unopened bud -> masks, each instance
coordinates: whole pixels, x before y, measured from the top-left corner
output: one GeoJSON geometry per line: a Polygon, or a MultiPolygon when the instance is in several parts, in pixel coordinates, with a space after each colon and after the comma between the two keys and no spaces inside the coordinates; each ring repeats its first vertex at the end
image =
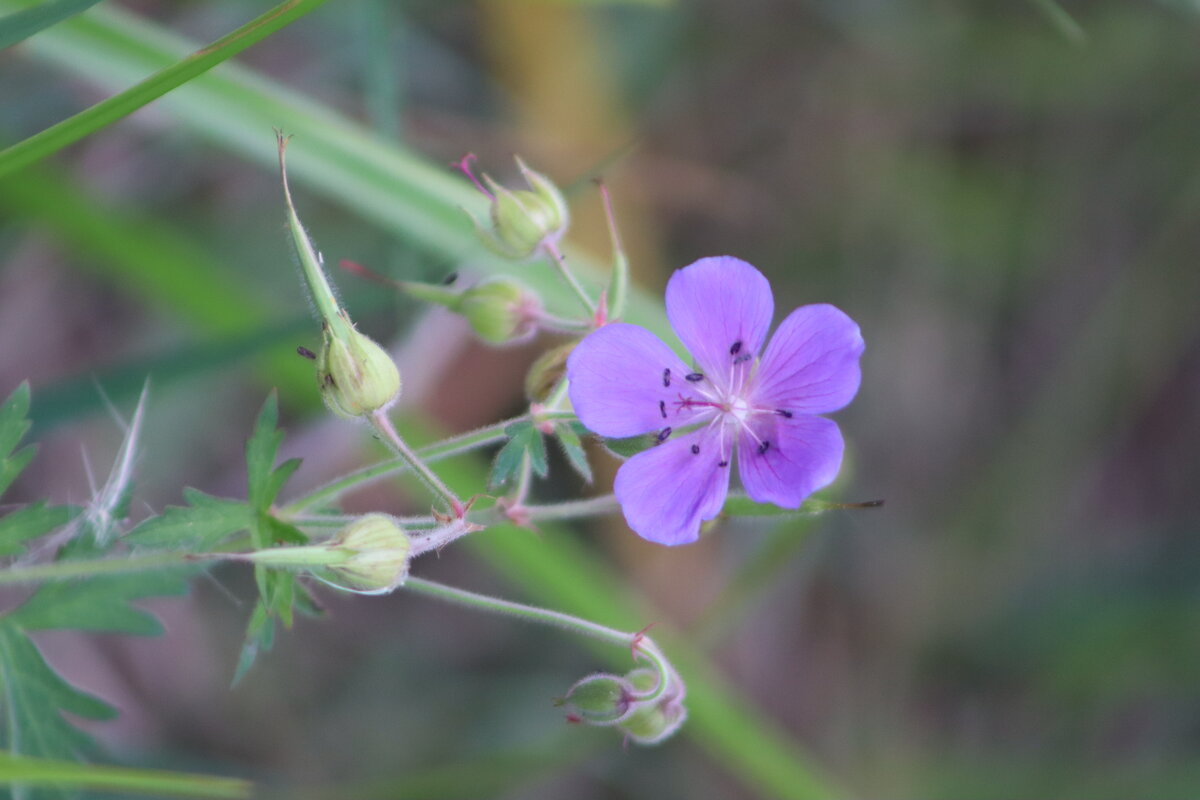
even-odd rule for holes
{"type": "Polygon", "coordinates": [[[543,352],[532,364],[526,376],[525,383],[526,397],[532,402],[545,402],[565,374],[567,359],[578,343],[577,339],[543,352]]]}
{"type": "Polygon", "coordinates": [[[398,398],[401,386],[400,374],[390,355],[379,345],[347,324],[339,334],[334,334],[327,326],[324,331],[324,343],[317,361],[317,374],[322,398],[328,408],[337,414],[350,418],[368,415],[387,408],[398,398]]]}
{"type": "Polygon", "coordinates": [[[540,298],[516,282],[501,277],[484,281],[461,293],[455,309],[465,317],[480,338],[494,344],[514,343],[530,338],[536,333],[538,317],[542,309],[540,298]]]}
{"type": "Polygon", "coordinates": [[[530,189],[513,191],[501,186],[485,174],[482,179],[491,200],[490,214],[491,227],[486,228],[472,216],[476,229],[484,245],[499,255],[518,260],[528,258],[546,243],[555,244],[567,230],[569,223],[569,211],[564,196],[547,177],[528,168],[519,157],[515,161],[530,189]]]}
{"type": "Polygon", "coordinates": [[[656,744],[671,736],[686,720],[687,712],[683,703],[685,690],[682,682],[672,669],[663,673],[647,668],[638,668],[626,674],[625,679],[638,695],[652,693],[658,686],[660,681],[665,680],[666,684],[653,700],[636,702],[627,717],[620,721],[619,726],[629,737],[640,744],[656,744]]]}
{"type": "Polygon", "coordinates": [[[337,577],[336,585],[352,591],[369,594],[390,592],[404,582],[408,574],[411,543],[405,531],[389,516],[382,514],[368,514],[347,525],[327,545],[347,554],[346,560],[328,566],[328,571],[337,577]]]}
{"type": "Polygon", "coordinates": [[[595,673],[580,680],[569,689],[561,704],[566,706],[570,714],[579,721],[598,726],[613,725],[619,723],[629,714],[634,689],[629,682],[622,678],[607,673],[595,673]]]}

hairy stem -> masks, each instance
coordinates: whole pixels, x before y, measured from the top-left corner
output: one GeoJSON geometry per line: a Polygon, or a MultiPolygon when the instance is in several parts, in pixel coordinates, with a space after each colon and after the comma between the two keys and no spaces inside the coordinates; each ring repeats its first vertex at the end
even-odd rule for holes
{"type": "Polygon", "coordinates": [[[377,411],[369,417],[371,424],[389,446],[428,486],[433,492],[446,502],[456,516],[462,516],[464,512],[464,505],[458,497],[425,463],[421,458],[401,437],[385,412],[377,411]]]}

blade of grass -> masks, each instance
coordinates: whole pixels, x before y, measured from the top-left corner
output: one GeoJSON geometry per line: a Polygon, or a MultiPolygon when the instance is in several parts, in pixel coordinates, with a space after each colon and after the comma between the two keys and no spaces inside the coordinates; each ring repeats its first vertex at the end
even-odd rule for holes
{"type": "Polygon", "coordinates": [[[211,44],[164,68],[128,89],[0,152],[0,178],[48,156],[133,112],[231,57],[323,4],[326,0],[288,0],[271,10],[211,44]]]}
{"type": "Polygon", "coordinates": [[[47,0],[34,7],[12,13],[0,19],[0,50],[7,48],[31,36],[95,5],[100,0],[47,0]]]}
{"type": "Polygon", "coordinates": [[[114,791],[157,797],[247,798],[251,796],[252,786],[247,780],[154,770],[112,767],[16,756],[0,752],[0,785],[20,785],[26,787],[64,788],[114,791]]]}

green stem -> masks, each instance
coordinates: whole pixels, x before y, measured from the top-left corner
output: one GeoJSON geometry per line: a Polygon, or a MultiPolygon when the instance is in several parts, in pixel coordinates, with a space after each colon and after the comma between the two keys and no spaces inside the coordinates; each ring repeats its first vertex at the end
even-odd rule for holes
{"type": "Polygon", "coordinates": [[[564,613],[501,599],[410,576],[402,588],[451,602],[485,611],[501,613],[540,623],[558,627],[614,645],[628,647],[632,645],[638,634],[625,632],[564,613]]]}
{"type": "Polygon", "coordinates": [[[566,265],[565,258],[554,242],[547,241],[541,245],[561,275],[576,295],[590,315],[594,318],[597,310],[596,305],[574,275],[566,265]]]}
{"type": "Polygon", "coordinates": [[[599,190],[601,194],[613,252],[613,268],[610,280],[607,299],[609,319],[618,319],[623,315],[628,293],[629,275],[629,264],[618,229],[609,191],[604,183],[600,181],[599,190]]]}
{"type": "Polygon", "coordinates": [[[374,428],[391,448],[429,487],[437,495],[445,501],[456,516],[461,516],[464,512],[464,505],[458,497],[424,462],[420,457],[401,437],[385,412],[379,411],[370,415],[369,420],[374,428]]]}
{"type": "Polygon", "coordinates": [[[195,554],[173,552],[139,556],[72,561],[63,561],[23,567],[17,566],[0,571],[0,585],[8,585],[34,583],[167,568],[191,566],[201,562],[219,560],[225,557],[219,554],[195,554]]]}
{"type": "Polygon", "coordinates": [[[529,520],[558,520],[590,517],[615,512],[620,508],[614,495],[609,494],[584,500],[570,501],[554,504],[524,506],[524,511],[528,514],[529,520]]]}
{"type": "MultiPolygon", "coordinates": [[[[353,471],[289,503],[280,510],[280,516],[289,518],[319,504],[331,502],[347,491],[409,470],[409,463],[402,458],[395,458],[353,471]]],[[[417,451],[421,459],[427,464],[504,441],[506,428],[513,423],[529,419],[526,414],[447,439],[437,444],[425,447],[417,451]]],[[[538,416],[542,419],[575,419],[574,413],[565,412],[547,412],[538,416]]]]}

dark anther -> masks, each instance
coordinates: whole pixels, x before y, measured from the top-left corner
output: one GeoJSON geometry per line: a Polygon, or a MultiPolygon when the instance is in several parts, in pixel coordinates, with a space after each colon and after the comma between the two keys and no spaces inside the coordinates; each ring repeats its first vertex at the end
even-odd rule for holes
{"type": "Polygon", "coordinates": [[[442,281],[442,285],[450,285],[456,282],[458,278],[458,273],[452,270],[442,281]]]}
{"type": "Polygon", "coordinates": [[[766,453],[770,447],[770,440],[764,440],[758,447],[758,453],[761,455],[766,453]]]}
{"type": "Polygon", "coordinates": [[[733,343],[730,349],[730,354],[736,356],[742,348],[743,344],[742,340],[738,340],[733,343]]]}
{"type": "Polygon", "coordinates": [[[741,355],[734,359],[734,365],[739,364],[748,361],[752,358],[752,354],[746,353],[741,355]]]}
{"type": "Polygon", "coordinates": [[[694,443],[691,447],[691,451],[693,455],[699,454],[700,450],[699,445],[694,443]]]}
{"type": "Polygon", "coordinates": [[[723,460],[718,462],[718,467],[728,467],[729,463],[729,461],[727,460],[723,460]]]}
{"type": "Polygon", "coordinates": [[[704,379],[704,375],[700,373],[691,373],[685,376],[686,380],[693,383],[698,382],[704,379]]]}
{"type": "Polygon", "coordinates": [[[312,360],[316,360],[316,354],[307,348],[303,346],[298,346],[295,351],[301,356],[307,359],[312,360]]]}
{"type": "Polygon", "coordinates": [[[671,371],[668,367],[663,372],[663,387],[670,387],[671,375],[671,371]]]}
{"type": "Polygon", "coordinates": [[[776,409],[775,413],[786,418],[793,418],[793,412],[783,409],[776,409]]]}
{"type": "Polygon", "coordinates": [[[661,415],[664,419],[667,418],[666,404],[664,400],[660,400],[659,404],[659,408],[661,415]]]}
{"type": "Polygon", "coordinates": [[[668,426],[663,429],[657,434],[656,439],[657,443],[662,443],[664,441],[670,436],[672,432],[672,428],[668,426]]]}

